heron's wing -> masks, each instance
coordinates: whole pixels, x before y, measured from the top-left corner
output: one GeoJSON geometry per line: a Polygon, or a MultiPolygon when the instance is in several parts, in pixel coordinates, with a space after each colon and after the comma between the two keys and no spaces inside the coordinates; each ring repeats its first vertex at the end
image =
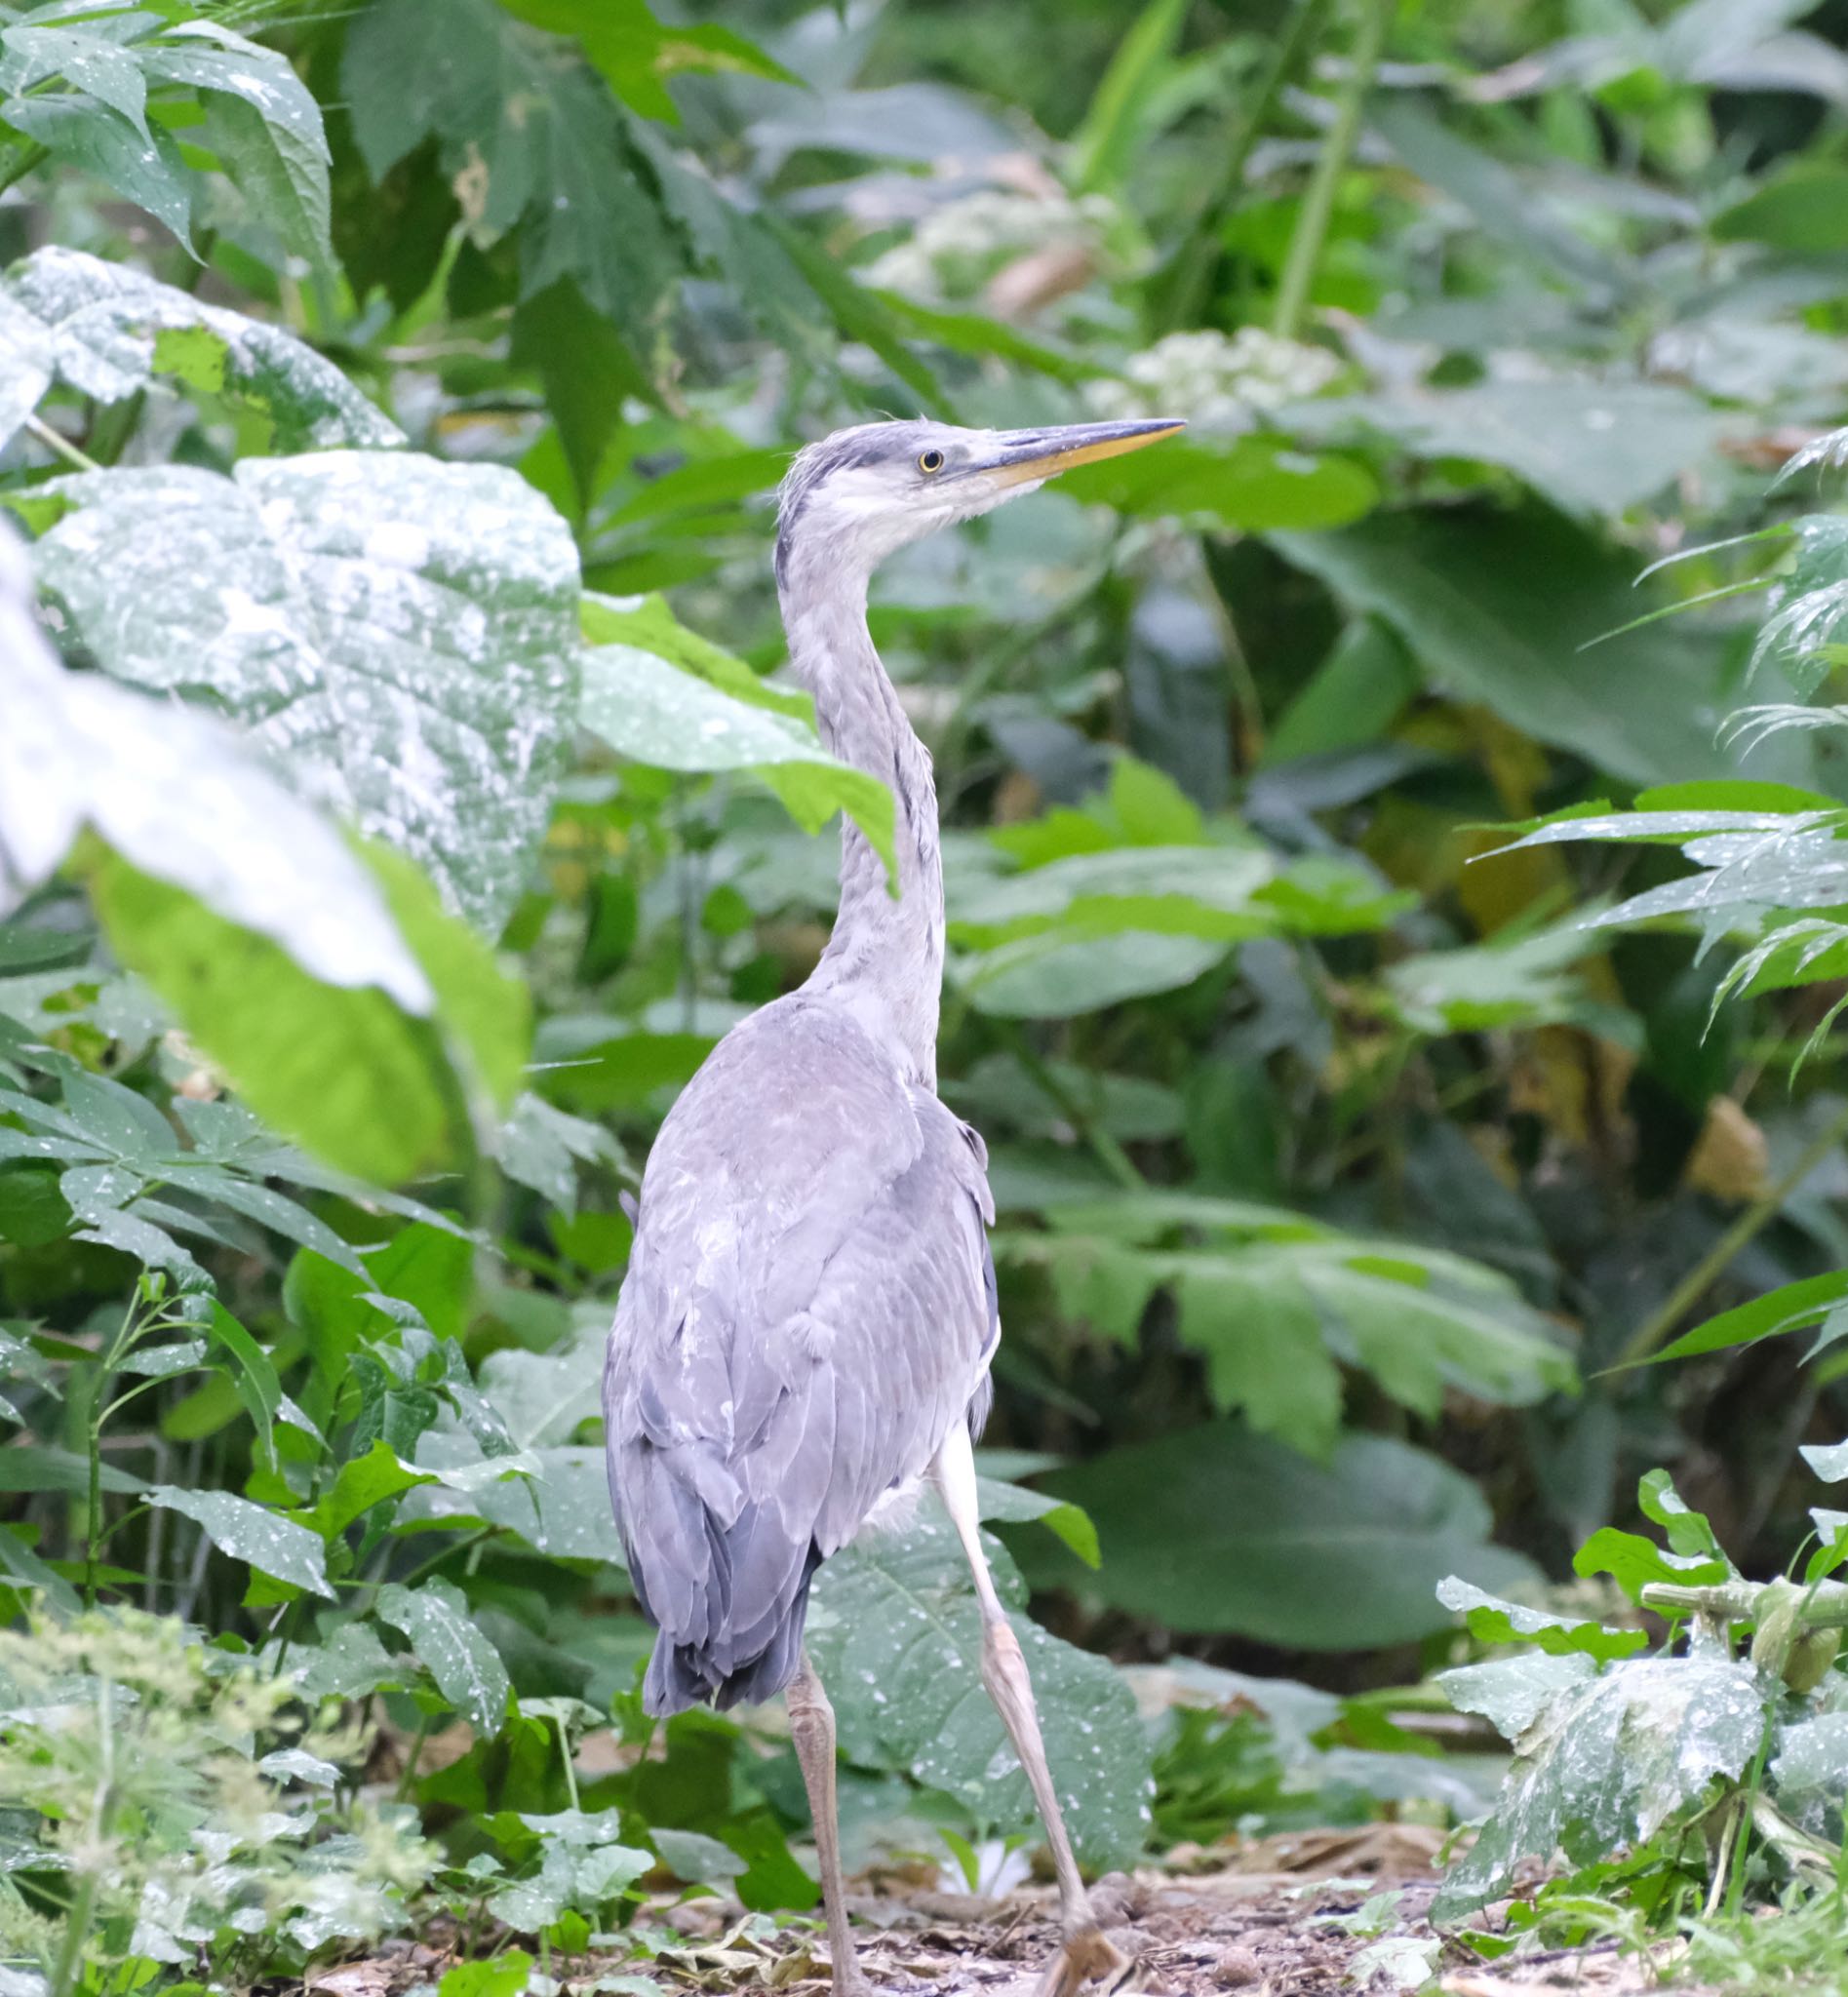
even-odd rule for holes
{"type": "Polygon", "coordinates": [[[980,1144],[930,1093],[906,1088],[852,1020],[836,1008],[783,1000],[730,1038],[686,1094],[651,1155],[632,1266],[622,1293],[606,1396],[614,1489],[632,1574],[661,1630],[723,1679],[767,1653],[819,1558],[846,1542],[884,1492],[920,1474],[983,1380],[997,1329],[984,1224],[991,1214],[980,1144]]]}

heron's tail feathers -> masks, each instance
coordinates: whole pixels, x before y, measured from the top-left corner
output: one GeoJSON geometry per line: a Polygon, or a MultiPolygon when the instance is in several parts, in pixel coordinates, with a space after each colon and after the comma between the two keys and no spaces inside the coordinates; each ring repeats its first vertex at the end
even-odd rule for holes
{"type": "Polygon", "coordinates": [[[668,1715],[707,1703],[722,1710],[738,1703],[764,1703],[781,1692],[795,1674],[800,1664],[810,1582],[821,1556],[811,1545],[797,1590],[761,1650],[746,1659],[732,1657],[730,1644],[676,1643],[665,1630],[658,1633],[643,1685],[644,1711],[656,1716],[668,1715]]]}

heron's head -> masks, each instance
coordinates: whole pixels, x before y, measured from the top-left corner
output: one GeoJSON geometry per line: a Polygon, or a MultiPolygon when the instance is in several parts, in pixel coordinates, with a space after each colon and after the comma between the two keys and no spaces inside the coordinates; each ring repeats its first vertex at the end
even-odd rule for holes
{"type": "Polygon", "coordinates": [[[798,559],[817,554],[830,564],[866,573],[891,552],[945,526],[965,520],[1028,491],[1072,466],[1140,449],[1183,428],[1180,420],[1157,418],[1004,431],[967,429],[927,420],[876,422],[840,431],[799,452],[781,487],[776,564],[780,583],[798,559]]]}

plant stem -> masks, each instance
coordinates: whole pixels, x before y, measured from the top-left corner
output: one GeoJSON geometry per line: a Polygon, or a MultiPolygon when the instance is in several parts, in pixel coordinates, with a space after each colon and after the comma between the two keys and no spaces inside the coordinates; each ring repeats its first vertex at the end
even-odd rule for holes
{"type": "MultiPolygon", "coordinates": [[[[1755,1620],[1759,1603],[1769,1587],[1783,1585],[1736,1582],[1710,1586],[1695,1586],[1654,1582],[1643,1586],[1640,1598],[1643,1606],[1670,1615],[1703,1614],[1727,1623],[1755,1620]]],[[[1796,1611],[1798,1625],[1810,1628],[1848,1627],[1848,1584],[1817,1583],[1806,1594],[1796,1611]]]]}
{"type": "Polygon", "coordinates": [[[1833,1118],[1770,1188],[1738,1217],[1626,1345],[1609,1371],[1613,1372],[1641,1362],[1669,1338],[1677,1323],[1732,1260],[1781,1209],[1783,1204],[1817,1166],[1848,1137],[1848,1109],[1833,1118]]]}
{"type": "Polygon", "coordinates": [[[1148,1182],[1120,1143],[1089,1114],[1031,1046],[1023,1030],[1014,1029],[1007,1036],[1026,1073],[1066,1117],[1108,1172],[1125,1191],[1146,1192],[1148,1182]]]}
{"type": "Polygon", "coordinates": [[[1281,339],[1299,338],[1341,179],[1349,165],[1357,138],[1362,109],[1375,76],[1388,26],[1396,8],[1396,0],[1360,0],[1360,16],[1354,47],[1333,122],[1325,137],[1293,232],[1274,312],[1272,330],[1281,339]]]}
{"type": "Polygon", "coordinates": [[[1177,267],[1160,320],[1162,331],[1173,331],[1194,324],[1202,308],[1222,227],[1241,199],[1245,172],[1253,147],[1271,117],[1282,92],[1320,30],[1330,0],[1303,0],[1278,45],[1249,109],[1236,127],[1209,194],[1191,226],[1189,236],[1176,260],[1177,267]]]}
{"type": "Polygon", "coordinates": [[[84,1600],[87,1611],[96,1608],[98,1557],[103,1535],[100,1450],[101,1428],[108,1412],[103,1398],[117,1364],[131,1344],[141,1289],[138,1278],[137,1289],[119,1328],[98,1353],[97,1369],[84,1412],[86,1451],[88,1464],[84,1600]]]}
{"type": "Polygon", "coordinates": [[[0,169],[0,192],[12,186],[50,158],[50,147],[38,142],[32,142],[12,155],[0,169]]]}
{"type": "Polygon", "coordinates": [[[36,439],[77,470],[89,472],[100,471],[103,467],[36,414],[27,414],[23,427],[36,439]]]}

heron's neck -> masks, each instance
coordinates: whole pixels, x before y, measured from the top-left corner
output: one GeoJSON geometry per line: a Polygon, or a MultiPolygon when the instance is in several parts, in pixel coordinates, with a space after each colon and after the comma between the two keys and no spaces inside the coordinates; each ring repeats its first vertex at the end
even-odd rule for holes
{"type": "Polygon", "coordinates": [[[843,815],[840,905],[831,940],[806,987],[849,1004],[869,1029],[889,1046],[908,1077],[933,1087],[945,929],[936,801],[929,758],[903,712],[867,631],[865,578],[824,572],[796,557],[782,578],[782,605],[794,671],[814,698],[818,730],[829,752],[880,780],[893,792],[900,896],[890,896],[884,864],[858,826],[843,815]]]}

